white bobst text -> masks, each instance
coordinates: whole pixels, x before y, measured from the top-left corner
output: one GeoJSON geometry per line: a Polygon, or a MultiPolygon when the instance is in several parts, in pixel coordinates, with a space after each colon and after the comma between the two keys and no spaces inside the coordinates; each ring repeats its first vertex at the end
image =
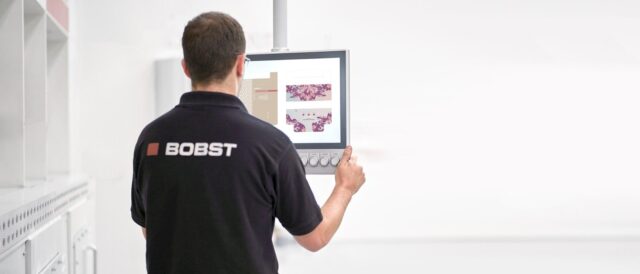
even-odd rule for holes
{"type": "Polygon", "coordinates": [[[217,157],[221,156],[230,157],[232,154],[233,149],[238,148],[237,144],[232,143],[228,143],[212,142],[213,143],[198,142],[194,143],[190,142],[184,142],[180,143],[174,142],[168,142],[166,145],[165,155],[168,156],[210,156],[217,157]]]}

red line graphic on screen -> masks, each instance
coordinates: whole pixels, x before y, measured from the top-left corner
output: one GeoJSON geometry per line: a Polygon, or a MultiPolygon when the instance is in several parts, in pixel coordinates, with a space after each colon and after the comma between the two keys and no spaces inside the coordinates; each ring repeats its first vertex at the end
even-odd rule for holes
{"type": "Polygon", "coordinates": [[[286,85],[287,101],[322,101],[331,100],[332,90],[331,84],[302,84],[300,85],[286,85]]]}

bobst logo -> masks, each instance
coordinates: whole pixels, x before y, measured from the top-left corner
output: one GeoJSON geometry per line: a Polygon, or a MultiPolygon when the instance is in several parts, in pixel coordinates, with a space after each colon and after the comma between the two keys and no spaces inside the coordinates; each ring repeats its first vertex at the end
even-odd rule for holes
{"type": "MultiPolygon", "coordinates": [[[[211,142],[213,143],[199,142],[194,143],[192,142],[167,142],[165,148],[165,156],[207,156],[218,157],[222,156],[229,157],[232,155],[232,151],[238,147],[238,145],[234,143],[229,143],[211,142]]],[[[149,143],[147,147],[147,156],[158,156],[159,143],[149,143]]]]}

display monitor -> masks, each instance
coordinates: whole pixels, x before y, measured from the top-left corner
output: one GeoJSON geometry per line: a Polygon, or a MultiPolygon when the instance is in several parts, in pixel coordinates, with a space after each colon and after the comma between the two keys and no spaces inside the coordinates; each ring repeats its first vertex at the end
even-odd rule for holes
{"type": "Polygon", "coordinates": [[[287,52],[256,54],[247,54],[250,61],[246,63],[244,75],[239,96],[251,114],[273,125],[289,136],[299,153],[308,173],[322,174],[333,173],[343,150],[348,142],[349,127],[348,98],[348,50],[339,51],[287,52]]]}

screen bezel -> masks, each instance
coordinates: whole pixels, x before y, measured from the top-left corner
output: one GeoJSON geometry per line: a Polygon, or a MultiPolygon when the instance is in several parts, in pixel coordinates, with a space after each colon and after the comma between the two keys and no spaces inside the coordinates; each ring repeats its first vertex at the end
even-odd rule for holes
{"type": "Polygon", "coordinates": [[[340,143],[293,143],[297,149],[342,149],[346,147],[348,143],[348,89],[348,50],[334,50],[332,51],[320,51],[298,52],[281,52],[265,53],[247,54],[246,57],[253,61],[292,60],[331,58],[339,58],[340,66],[340,112],[341,116],[340,123],[340,143]]]}

